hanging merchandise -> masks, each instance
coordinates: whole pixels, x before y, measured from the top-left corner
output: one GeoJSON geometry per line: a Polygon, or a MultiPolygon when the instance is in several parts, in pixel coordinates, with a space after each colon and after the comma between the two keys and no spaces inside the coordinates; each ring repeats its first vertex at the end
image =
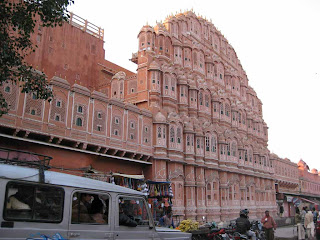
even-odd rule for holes
{"type": "Polygon", "coordinates": [[[173,197],[173,190],[172,192],[171,182],[169,186],[169,191],[168,195],[171,197],[173,197]]]}
{"type": "Polygon", "coordinates": [[[144,175],[133,175],[117,173],[111,173],[112,175],[111,179],[110,177],[110,182],[114,184],[118,185],[132,189],[139,191],[141,191],[146,195],[148,195],[148,189],[146,183],[145,185],[144,175]]]}
{"type": "Polygon", "coordinates": [[[172,201],[173,193],[172,189],[171,184],[170,182],[165,182],[147,181],[148,185],[148,189],[149,193],[148,197],[148,201],[151,206],[152,215],[153,215],[155,221],[159,221],[159,219],[167,213],[172,211],[172,201]]]}
{"type": "Polygon", "coordinates": [[[109,179],[112,179],[110,180],[112,185],[113,183],[115,186],[115,180],[113,176],[109,179]]]}

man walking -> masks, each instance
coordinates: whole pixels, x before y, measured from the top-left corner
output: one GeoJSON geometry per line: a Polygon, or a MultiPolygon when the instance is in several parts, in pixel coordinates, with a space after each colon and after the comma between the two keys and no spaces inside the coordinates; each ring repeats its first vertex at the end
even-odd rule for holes
{"type": "Polygon", "coordinates": [[[273,218],[269,215],[269,211],[267,209],[265,212],[265,215],[261,220],[262,223],[264,228],[265,228],[266,240],[274,240],[274,230],[276,230],[276,224],[273,218]]]}
{"type": "Polygon", "coordinates": [[[315,228],[313,220],[313,214],[311,210],[310,210],[306,213],[305,218],[304,225],[307,232],[308,239],[314,239],[314,230],[315,228]]]}

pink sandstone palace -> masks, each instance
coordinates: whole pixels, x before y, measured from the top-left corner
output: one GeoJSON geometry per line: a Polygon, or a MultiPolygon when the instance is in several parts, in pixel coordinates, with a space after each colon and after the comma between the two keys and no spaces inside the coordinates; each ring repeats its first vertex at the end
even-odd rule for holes
{"type": "Polygon", "coordinates": [[[75,15],[71,15],[70,22],[56,28],[46,28],[36,27],[33,40],[38,46],[36,52],[27,58],[27,62],[47,75],[55,96],[50,103],[39,100],[32,94],[22,94],[17,86],[7,83],[1,86],[1,90],[10,105],[10,113],[0,118],[0,146],[41,153],[53,157],[51,165],[68,169],[85,169],[89,166],[99,172],[110,172],[130,175],[143,174],[145,178],[157,182],[170,182],[173,194],[172,207],[175,215],[198,220],[223,221],[236,218],[242,208],[250,209],[250,218],[260,218],[267,208],[276,217],[280,204],[284,204],[286,216],[294,216],[293,198],[300,196],[316,204],[317,200],[309,200],[320,196],[320,178],[316,169],[309,172],[307,164],[301,160],[298,165],[287,159],[282,159],[268,150],[268,128],[262,116],[262,103],[251,86],[234,49],[212,23],[188,11],[169,18],[153,27],[144,25],[138,35],[139,41],[138,52],[132,55],[132,61],[138,65],[136,74],[104,59],[104,31],[75,15]]]}

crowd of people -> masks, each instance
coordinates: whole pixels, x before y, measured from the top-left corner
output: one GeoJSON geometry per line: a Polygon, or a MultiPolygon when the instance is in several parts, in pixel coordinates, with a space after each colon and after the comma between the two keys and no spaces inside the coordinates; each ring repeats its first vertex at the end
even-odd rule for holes
{"type": "Polygon", "coordinates": [[[314,207],[312,210],[305,206],[306,207],[303,207],[301,211],[298,207],[296,208],[295,221],[296,224],[298,229],[298,239],[301,240],[305,240],[307,235],[307,239],[314,239],[315,235],[315,228],[317,221],[319,217],[319,213],[314,207]]]}

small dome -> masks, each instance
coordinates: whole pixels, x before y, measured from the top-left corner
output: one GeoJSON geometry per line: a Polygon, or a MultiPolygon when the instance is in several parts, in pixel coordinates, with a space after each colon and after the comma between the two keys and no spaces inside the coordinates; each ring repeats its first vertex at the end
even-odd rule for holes
{"type": "Polygon", "coordinates": [[[154,32],[154,30],[150,25],[146,25],[142,27],[139,33],[140,34],[142,32],[148,32],[149,31],[154,32]]]}
{"type": "Polygon", "coordinates": [[[309,170],[309,167],[301,158],[297,164],[299,169],[305,170],[309,170]]]}
{"type": "Polygon", "coordinates": [[[152,61],[150,65],[149,66],[149,70],[160,70],[160,66],[156,61],[152,61]]]}
{"type": "Polygon", "coordinates": [[[154,122],[157,123],[166,123],[166,117],[160,112],[159,112],[155,115],[154,120],[154,122]]]}
{"type": "Polygon", "coordinates": [[[184,126],[185,130],[189,131],[193,131],[194,129],[193,128],[193,124],[190,122],[184,122],[184,126]]]}
{"type": "Polygon", "coordinates": [[[169,32],[168,31],[164,25],[163,23],[157,23],[157,24],[154,28],[154,29],[159,35],[162,34],[165,36],[169,36],[169,32]]]}
{"type": "Polygon", "coordinates": [[[318,173],[317,169],[313,168],[311,171],[311,173],[315,174],[319,174],[318,173]]]}
{"type": "Polygon", "coordinates": [[[126,73],[122,72],[124,71],[120,71],[116,73],[112,78],[112,80],[115,79],[119,79],[117,80],[124,79],[126,78],[126,73]]]}

